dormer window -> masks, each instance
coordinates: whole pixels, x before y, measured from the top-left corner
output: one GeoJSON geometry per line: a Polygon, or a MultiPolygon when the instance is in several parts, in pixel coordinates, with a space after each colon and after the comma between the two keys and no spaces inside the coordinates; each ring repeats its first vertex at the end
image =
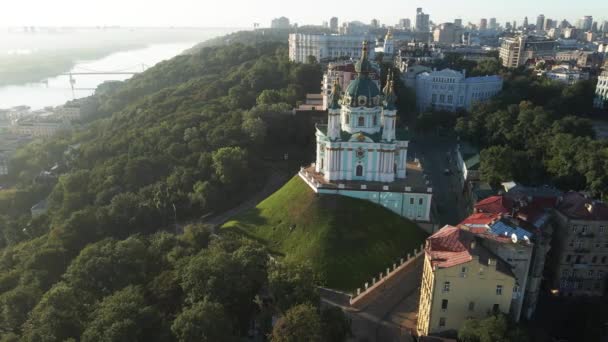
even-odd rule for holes
{"type": "Polygon", "coordinates": [[[358,105],[361,106],[365,106],[367,103],[367,98],[364,96],[359,96],[358,99],[358,105]]]}

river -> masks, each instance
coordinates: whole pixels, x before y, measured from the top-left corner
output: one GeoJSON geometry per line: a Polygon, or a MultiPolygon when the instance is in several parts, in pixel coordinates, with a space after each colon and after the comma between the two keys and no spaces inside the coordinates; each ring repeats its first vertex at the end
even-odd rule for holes
{"type": "MultiPolygon", "coordinates": [[[[90,96],[98,85],[106,81],[115,80],[126,80],[133,75],[77,75],[73,76],[75,81],[73,93],[70,84],[69,76],[60,76],[48,78],[48,83],[35,83],[20,85],[0,87],[0,108],[9,108],[21,105],[26,105],[34,109],[60,105],[72,99],[90,96]]],[[[150,67],[164,60],[169,59],[194,46],[196,42],[186,43],[156,44],[144,48],[114,53],[103,58],[95,60],[78,62],[70,72],[86,72],[90,71],[103,72],[112,71],[141,72],[144,67],[150,67]]]]}

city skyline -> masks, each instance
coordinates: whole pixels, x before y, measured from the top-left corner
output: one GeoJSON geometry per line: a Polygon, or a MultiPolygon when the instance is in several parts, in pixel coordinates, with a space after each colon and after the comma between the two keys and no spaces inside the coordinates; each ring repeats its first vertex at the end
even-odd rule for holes
{"type": "Polygon", "coordinates": [[[532,3],[521,0],[512,0],[507,8],[479,0],[467,0],[454,7],[446,8],[445,3],[439,0],[415,1],[406,3],[395,0],[386,0],[378,11],[362,10],[356,5],[346,7],[342,4],[312,0],[305,5],[294,8],[287,8],[283,2],[278,0],[266,0],[254,2],[242,0],[233,0],[215,3],[212,8],[203,2],[192,0],[173,0],[170,7],[163,1],[157,0],[147,1],[141,0],[121,1],[117,0],[95,1],[85,3],[72,0],[58,0],[51,2],[40,0],[26,2],[6,4],[6,9],[0,13],[0,23],[4,26],[101,26],[105,25],[134,26],[221,27],[250,27],[257,22],[263,27],[268,27],[273,18],[284,16],[301,25],[318,25],[334,16],[338,17],[341,23],[345,21],[360,21],[368,23],[373,19],[378,19],[380,23],[390,26],[397,24],[400,18],[408,18],[414,20],[416,8],[421,6],[435,24],[450,22],[458,18],[463,19],[463,23],[473,22],[477,24],[481,18],[496,18],[499,24],[515,21],[521,23],[526,15],[533,24],[539,14],[558,21],[566,19],[575,25],[577,19],[585,15],[592,15],[597,22],[608,20],[608,2],[596,0],[587,0],[580,3],[574,8],[569,3],[556,3],[543,0],[532,3]],[[320,6],[327,15],[320,15],[319,10],[320,6]],[[389,7],[390,11],[381,10],[389,7]]]}

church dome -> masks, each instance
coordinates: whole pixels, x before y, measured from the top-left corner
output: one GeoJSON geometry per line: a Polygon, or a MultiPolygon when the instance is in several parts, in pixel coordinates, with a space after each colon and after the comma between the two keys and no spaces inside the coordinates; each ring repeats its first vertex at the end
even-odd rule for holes
{"type": "Polygon", "coordinates": [[[357,62],[355,66],[355,70],[358,74],[357,78],[350,83],[345,93],[345,104],[357,107],[365,106],[369,107],[378,106],[380,99],[380,90],[376,83],[369,77],[369,73],[373,71],[372,66],[368,59],[367,42],[364,41],[362,55],[360,61],[357,62]]]}
{"type": "Polygon", "coordinates": [[[352,81],[348,87],[346,91],[346,95],[350,100],[349,105],[354,106],[365,106],[370,107],[379,105],[378,100],[374,104],[374,99],[379,99],[380,91],[378,87],[375,82],[368,77],[363,78],[359,77],[352,81]]]}

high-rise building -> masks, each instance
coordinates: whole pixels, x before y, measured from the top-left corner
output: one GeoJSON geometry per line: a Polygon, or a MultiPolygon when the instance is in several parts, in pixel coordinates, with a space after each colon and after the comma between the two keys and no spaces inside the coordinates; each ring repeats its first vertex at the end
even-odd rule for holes
{"type": "Polygon", "coordinates": [[[537,31],[541,31],[544,30],[545,20],[545,16],[542,14],[541,14],[537,17],[536,24],[536,29],[537,31]]]}
{"type": "Polygon", "coordinates": [[[406,18],[404,18],[399,20],[399,28],[403,29],[404,30],[410,30],[411,28],[411,20],[406,18]]]}
{"type": "Polygon", "coordinates": [[[417,8],[416,16],[415,29],[416,31],[423,32],[427,32],[429,31],[430,21],[430,16],[422,11],[422,8],[417,8]]]}
{"type": "Polygon", "coordinates": [[[560,22],[559,27],[560,29],[564,29],[569,27],[571,26],[569,22],[565,19],[560,22]]]}
{"type": "Polygon", "coordinates": [[[374,18],[374,19],[371,20],[370,25],[373,28],[378,28],[380,25],[379,20],[374,18]]]}
{"type": "Polygon", "coordinates": [[[284,17],[279,17],[281,18],[276,18],[272,20],[271,24],[271,28],[280,29],[286,29],[290,28],[290,21],[288,18],[284,17]]]}
{"type": "Polygon", "coordinates": [[[499,55],[502,61],[504,67],[511,68],[516,68],[525,64],[530,59],[540,57],[554,57],[557,45],[556,41],[547,39],[524,35],[513,37],[507,37],[503,38],[499,51],[499,55]]]}
{"type": "Polygon", "coordinates": [[[608,33],[608,21],[604,21],[602,25],[601,31],[605,33],[608,33]]]}
{"type": "Polygon", "coordinates": [[[452,23],[444,23],[439,25],[434,29],[433,34],[433,40],[435,43],[447,45],[459,43],[461,42],[462,30],[460,27],[452,23]]]}
{"type": "Polygon", "coordinates": [[[529,24],[527,15],[524,19],[522,27],[524,30],[528,29],[529,24]]]}
{"type": "Polygon", "coordinates": [[[479,30],[487,30],[488,26],[488,22],[486,18],[482,18],[480,21],[479,26],[479,30]]]}
{"type": "Polygon", "coordinates": [[[455,19],[454,22],[455,25],[462,28],[463,27],[462,23],[462,19],[455,19]]]}
{"type": "Polygon", "coordinates": [[[595,20],[592,25],[591,30],[592,32],[596,32],[600,31],[598,29],[598,24],[595,20]]]}
{"type": "Polygon", "coordinates": [[[496,30],[498,27],[496,18],[490,18],[489,21],[489,29],[494,30],[496,30]]]}
{"type": "Polygon", "coordinates": [[[543,29],[544,31],[548,31],[556,27],[556,21],[555,21],[551,19],[547,18],[546,20],[545,18],[545,24],[543,29]]]}
{"type": "Polygon", "coordinates": [[[333,32],[337,32],[339,27],[338,18],[336,17],[332,17],[330,20],[330,28],[333,32]]]}
{"type": "Polygon", "coordinates": [[[591,30],[593,22],[593,17],[591,16],[585,16],[578,20],[577,24],[577,28],[583,30],[583,31],[587,31],[591,30]]]}

